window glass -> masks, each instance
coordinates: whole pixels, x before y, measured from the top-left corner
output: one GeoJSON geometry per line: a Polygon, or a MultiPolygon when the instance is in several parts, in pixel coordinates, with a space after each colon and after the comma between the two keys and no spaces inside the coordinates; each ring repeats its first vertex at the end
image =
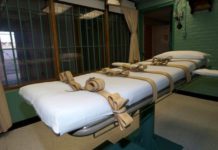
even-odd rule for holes
{"type": "MultiPolygon", "coordinates": [[[[49,16],[48,0],[3,0],[0,6],[0,70],[1,70],[0,79],[5,86],[12,86],[21,85],[25,83],[43,81],[50,79],[54,79],[55,75],[54,71],[55,65],[53,57],[52,35],[50,30],[51,26],[49,16]]],[[[98,70],[106,66],[106,58],[104,24],[104,11],[76,5],[63,3],[55,3],[55,13],[57,24],[59,56],[61,71],[70,70],[74,75],[98,70]]],[[[129,45],[130,33],[123,14],[109,13],[110,59],[111,62],[120,61],[127,61],[129,53],[129,45]]]]}
{"type": "Polygon", "coordinates": [[[112,13],[112,11],[109,15],[109,25],[110,43],[110,48],[111,62],[128,62],[129,51],[130,41],[130,32],[129,30],[123,14],[112,13]]]}
{"type": "Polygon", "coordinates": [[[105,47],[104,40],[103,15],[103,11],[96,10],[91,8],[84,7],[80,6],[72,5],[68,10],[61,14],[57,15],[58,32],[59,36],[59,42],[60,58],[61,62],[62,70],[70,70],[74,73],[78,73],[94,71],[101,68],[105,66],[104,60],[105,54],[104,56],[105,47]]]}
{"type": "Polygon", "coordinates": [[[49,79],[54,77],[54,66],[52,56],[51,38],[50,33],[48,14],[45,13],[41,10],[47,5],[46,1],[42,0],[21,0],[3,0],[1,5],[0,14],[0,37],[1,41],[0,46],[1,63],[0,67],[1,71],[1,79],[4,85],[6,86],[22,84],[22,83],[49,79]]]}

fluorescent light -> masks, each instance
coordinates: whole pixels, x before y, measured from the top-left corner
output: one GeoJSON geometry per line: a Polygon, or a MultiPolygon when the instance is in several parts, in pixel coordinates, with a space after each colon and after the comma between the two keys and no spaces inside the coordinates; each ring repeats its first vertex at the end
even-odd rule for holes
{"type": "Polygon", "coordinates": [[[111,5],[120,6],[121,5],[120,0],[107,0],[107,5],[111,5]]]}
{"type": "MultiPolygon", "coordinates": [[[[72,7],[69,5],[59,3],[55,3],[54,7],[55,5],[55,14],[60,14],[66,11],[70,8],[72,7]]],[[[46,13],[49,13],[49,6],[45,7],[42,11],[46,13]]]]}
{"type": "Polygon", "coordinates": [[[80,19],[88,19],[86,20],[91,19],[92,19],[104,14],[104,12],[96,10],[80,15],[80,19]]]}

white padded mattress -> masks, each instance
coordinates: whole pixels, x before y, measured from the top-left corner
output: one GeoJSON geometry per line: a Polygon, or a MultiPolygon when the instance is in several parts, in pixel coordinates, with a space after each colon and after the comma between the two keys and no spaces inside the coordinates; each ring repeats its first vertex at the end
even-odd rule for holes
{"type": "MultiPolygon", "coordinates": [[[[61,135],[68,132],[78,129],[96,121],[106,117],[112,114],[112,111],[108,103],[105,98],[101,96],[96,93],[85,91],[79,91],[73,92],[69,85],[59,81],[55,81],[51,82],[47,82],[28,85],[20,88],[19,93],[26,101],[32,105],[43,122],[51,128],[57,134],[61,135]]],[[[95,77],[103,79],[105,82],[105,90],[111,93],[117,92],[124,98],[129,100],[128,105],[131,105],[148,96],[152,94],[152,89],[149,83],[141,80],[132,79],[120,77],[108,77],[108,76],[96,73],[87,74],[75,77],[75,80],[83,86],[85,85],[85,81],[91,77],[95,77]]],[[[159,90],[166,88],[169,84],[168,80],[165,76],[156,74],[146,73],[141,73],[131,72],[130,75],[148,77],[155,81],[159,90]]],[[[171,74],[174,80],[177,81],[184,78],[184,72],[178,68],[158,66],[150,66],[146,69],[151,70],[163,70],[171,74]]],[[[186,66],[191,66],[190,62],[186,62],[186,66]]]]}

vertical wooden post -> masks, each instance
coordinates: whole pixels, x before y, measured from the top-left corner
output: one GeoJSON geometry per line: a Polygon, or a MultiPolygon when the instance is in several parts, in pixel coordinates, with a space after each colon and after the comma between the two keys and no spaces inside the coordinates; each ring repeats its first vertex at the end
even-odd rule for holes
{"type": "Polygon", "coordinates": [[[109,35],[109,5],[107,5],[107,0],[105,0],[105,6],[104,21],[105,36],[105,45],[106,55],[105,57],[107,66],[110,66],[110,50],[109,35]]]}
{"type": "Polygon", "coordinates": [[[49,0],[49,13],[50,19],[51,31],[53,40],[54,56],[55,73],[55,75],[57,79],[60,72],[60,67],[59,54],[58,41],[57,26],[55,12],[55,7],[54,2],[53,0],[49,0]]]}

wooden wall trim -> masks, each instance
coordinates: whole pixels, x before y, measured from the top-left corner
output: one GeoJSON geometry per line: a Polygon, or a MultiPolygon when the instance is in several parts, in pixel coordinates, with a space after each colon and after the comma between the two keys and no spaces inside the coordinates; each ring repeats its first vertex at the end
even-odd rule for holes
{"type": "Polygon", "coordinates": [[[60,64],[59,57],[60,59],[59,55],[58,40],[57,24],[56,22],[55,7],[54,0],[49,0],[49,10],[50,22],[51,28],[52,40],[53,40],[52,42],[54,50],[54,58],[55,74],[55,75],[57,79],[60,72],[60,64]]]}
{"type": "Polygon", "coordinates": [[[105,1],[105,8],[104,19],[104,23],[105,37],[105,49],[106,55],[105,57],[107,66],[110,66],[110,50],[109,35],[109,7],[110,6],[106,5],[106,0],[105,1]]]}

